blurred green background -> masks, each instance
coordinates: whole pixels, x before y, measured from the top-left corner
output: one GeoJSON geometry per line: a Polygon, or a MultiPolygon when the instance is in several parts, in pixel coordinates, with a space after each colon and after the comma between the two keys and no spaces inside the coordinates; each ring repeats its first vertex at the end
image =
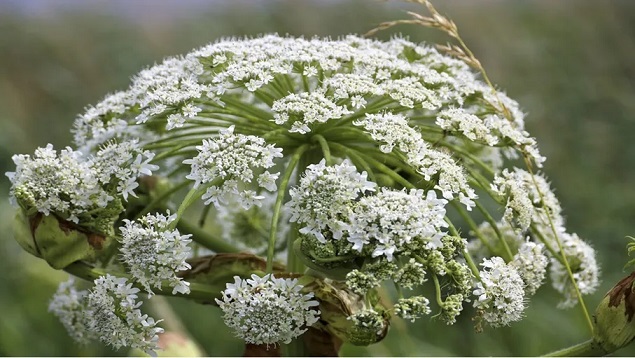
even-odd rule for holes
{"type": "MultiPolygon", "coordinates": [[[[635,1],[514,1],[437,1],[438,10],[452,18],[495,82],[528,111],[527,126],[548,159],[544,168],[563,204],[569,229],[589,241],[597,250],[603,273],[603,285],[587,302],[592,312],[606,291],[625,274],[621,269],[627,260],[625,235],[635,235],[635,134],[635,1]]],[[[223,37],[276,32],[281,34],[333,36],[365,32],[382,21],[406,17],[405,10],[419,9],[411,4],[365,0],[212,1],[192,0],[153,1],[0,0],[0,172],[13,171],[12,154],[33,152],[35,148],[52,142],[56,148],[71,144],[70,127],[75,117],[86,105],[96,103],[107,93],[127,87],[131,75],[169,55],[175,55],[223,37]]],[[[468,309],[454,327],[425,318],[414,324],[396,320],[385,342],[367,348],[343,347],[343,355],[407,356],[537,355],[587,339],[589,334],[579,308],[562,311],[555,308],[558,298],[546,285],[531,302],[524,321],[507,328],[474,333],[468,309]]],[[[23,252],[12,238],[10,227],[13,211],[7,202],[8,180],[3,176],[0,181],[0,355],[41,356],[122,355],[98,344],[82,348],[73,344],[58,321],[47,312],[48,302],[59,281],[67,276],[23,252]]],[[[176,300],[171,302],[209,355],[241,355],[243,346],[220,323],[217,309],[176,300]]],[[[382,39],[400,31],[415,41],[447,41],[436,31],[416,27],[402,26],[379,35],[382,39]]],[[[618,355],[635,355],[635,347],[621,350],[618,355]]]]}

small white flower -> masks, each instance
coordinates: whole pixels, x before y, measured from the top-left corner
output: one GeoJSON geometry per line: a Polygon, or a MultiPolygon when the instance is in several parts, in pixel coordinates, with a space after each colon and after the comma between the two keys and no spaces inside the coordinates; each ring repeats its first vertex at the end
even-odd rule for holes
{"type": "Polygon", "coordinates": [[[95,280],[95,285],[88,295],[88,304],[90,320],[90,330],[100,338],[100,340],[118,349],[124,346],[132,348],[138,348],[151,355],[157,356],[154,350],[158,349],[158,334],[163,332],[163,329],[156,326],[158,322],[144,314],[137,308],[143,303],[137,301],[137,294],[139,290],[135,288],[124,278],[118,278],[107,274],[95,280]]]}
{"type": "Polygon", "coordinates": [[[276,173],[272,174],[267,171],[266,171],[258,177],[258,183],[260,187],[264,188],[269,191],[273,192],[277,190],[276,180],[278,179],[280,173],[276,173]]]}
{"type": "Polygon", "coordinates": [[[497,174],[491,186],[492,190],[500,196],[507,198],[507,202],[505,208],[504,219],[515,224],[523,231],[527,229],[531,223],[535,223],[540,226],[550,229],[551,225],[550,221],[557,226],[561,226],[564,221],[561,215],[561,208],[559,203],[546,180],[541,175],[534,175],[522,169],[517,168],[512,172],[506,169],[499,175],[497,174]]]}
{"type": "Polygon", "coordinates": [[[436,198],[436,192],[430,191],[424,196],[423,190],[415,189],[408,191],[397,191],[383,188],[375,195],[362,197],[349,216],[348,240],[354,244],[353,249],[361,252],[367,245],[372,252],[372,257],[385,256],[389,261],[393,261],[393,256],[413,245],[421,246],[431,250],[441,247],[441,238],[446,235],[440,230],[448,225],[444,220],[446,200],[436,198]]]}
{"type": "MultiPolygon", "coordinates": [[[[563,246],[565,254],[570,265],[578,288],[581,294],[585,295],[594,293],[600,284],[599,278],[600,270],[596,260],[594,249],[575,234],[569,234],[565,232],[563,228],[560,227],[559,236],[563,246]]],[[[565,267],[557,258],[551,257],[550,276],[552,285],[556,290],[563,294],[563,299],[558,305],[559,308],[569,308],[575,306],[578,302],[577,293],[565,267]]]]}
{"type": "Polygon", "coordinates": [[[383,332],[386,327],[384,320],[379,313],[371,309],[363,309],[346,318],[353,322],[353,332],[358,333],[355,334],[363,337],[368,336],[367,332],[371,332],[378,336],[382,335],[383,332]]]}
{"type": "Polygon", "coordinates": [[[74,286],[74,279],[70,278],[69,280],[60,284],[49,305],[49,311],[58,317],[66,329],[70,337],[74,339],[77,343],[86,344],[93,338],[93,333],[89,331],[89,318],[87,314],[88,309],[86,299],[89,292],[82,290],[78,291],[74,286]]]}
{"type": "Polygon", "coordinates": [[[319,312],[316,308],[320,303],[312,299],[313,293],[305,294],[301,292],[303,286],[297,284],[297,280],[276,278],[270,274],[261,277],[252,274],[251,279],[242,279],[237,276],[233,277],[236,282],[227,284],[221,300],[215,299],[217,303],[223,311],[225,324],[234,330],[236,335],[251,344],[268,344],[288,343],[293,339],[299,336],[318,320],[319,312]]]}
{"type": "Polygon", "coordinates": [[[198,113],[202,111],[202,109],[190,103],[189,103],[182,107],[181,112],[183,116],[187,118],[191,118],[196,117],[198,113]]]}
{"type": "Polygon", "coordinates": [[[365,108],[365,106],[367,102],[362,96],[356,95],[351,98],[351,106],[352,106],[357,109],[361,108],[365,108]]]}
{"type": "Polygon", "coordinates": [[[520,246],[518,252],[510,263],[510,265],[516,268],[525,283],[525,291],[528,296],[533,295],[542,284],[546,274],[546,270],[549,260],[543,252],[544,245],[527,241],[520,246]]]}
{"type": "Polygon", "coordinates": [[[445,199],[451,200],[458,196],[460,202],[466,206],[468,210],[475,206],[474,200],[478,197],[468,183],[467,178],[462,168],[454,161],[450,155],[431,148],[423,139],[419,131],[409,126],[408,121],[403,115],[388,113],[382,114],[367,114],[364,119],[358,120],[352,123],[364,128],[371,136],[375,140],[382,143],[379,147],[382,152],[389,153],[396,149],[406,155],[408,163],[414,167],[426,180],[431,180],[433,176],[439,173],[439,179],[435,188],[441,191],[445,199]]]}
{"type": "MultiPolygon", "coordinates": [[[[234,125],[221,131],[218,138],[203,141],[202,145],[197,147],[199,154],[191,159],[187,159],[182,163],[191,165],[191,171],[187,178],[195,181],[195,187],[209,183],[218,178],[226,180],[222,186],[211,186],[203,196],[206,205],[213,202],[217,206],[226,201],[228,195],[240,196],[245,206],[251,206],[261,199],[261,196],[253,195],[249,192],[241,193],[238,188],[238,182],[251,183],[255,176],[254,169],[268,169],[274,165],[274,159],[282,156],[282,149],[266,144],[264,139],[254,136],[250,136],[234,133],[234,125]]],[[[266,171],[258,176],[257,181],[262,188],[274,188],[276,183],[271,181],[278,175],[266,171]]]]}
{"type": "Polygon", "coordinates": [[[312,66],[308,66],[304,68],[303,72],[303,76],[309,77],[313,77],[317,75],[318,73],[318,69],[312,66]]]}
{"type": "Polygon", "coordinates": [[[169,114],[167,118],[166,130],[171,130],[175,128],[180,128],[184,126],[186,121],[186,117],[180,114],[169,114]]]}
{"type": "Polygon", "coordinates": [[[466,137],[472,141],[481,141],[490,146],[496,145],[500,139],[491,133],[491,129],[485,121],[475,115],[468,112],[463,109],[457,108],[452,108],[439,113],[436,122],[442,129],[450,131],[457,131],[462,133],[466,137]]]}
{"type": "Polygon", "coordinates": [[[394,306],[395,314],[400,317],[404,319],[409,320],[413,322],[425,314],[430,314],[431,310],[429,307],[429,300],[422,296],[417,296],[413,297],[407,298],[402,298],[397,301],[394,306]]]}
{"type": "Polygon", "coordinates": [[[104,184],[114,182],[118,183],[116,192],[127,200],[128,195],[136,196],[134,191],[138,186],[137,179],[143,175],[150,175],[160,167],[150,163],[156,154],[142,149],[138,140],[133,140],[120,143],[114,142],[110,142],[103,146],[90,160],[92,164],[98,171],[100,177],[100,181],[104,184]]]}
{"type": "Polygon", "coordinates": [[[38,148],[35,152],[33,157],[26,155],[14,155],[12,158],[16,166],[15,172],[5,173],[12,184],[10,192],[11,201],[15,204],[19,201],[21,205],[34,208],[48,216],[51,212],[77,220],[81,214],[94,209],[106,207],[114,198],[102,187],[110,180],[110,175],[106,175],[106,182],[101,174],[101,167],[84,158],[81,152],[73,151],[69,146],[58,153],[50,143],[46,148],[38,148]]]}
{"type": "Polygon", "coordinates": [[[349,161],[345,161],[338,165],[327,167],[324,159],[320,163],[308,166],[297,187],[293,187],[289,191],[291,199],[286,205],[291,213],[291,222],[296,222],[300,224],[306,224],[300,229],[300,233],[312,234],[321,242],[326,242],[325,233],[329,233],[335,240],[341,238],[347,226],[346,218],[349,214],[352,207],[352,201],[356,199],[362,194],[368,191],[374,191],[376,184],[367,180],[367,172],[358,173],[356,167],[349,161]]]}
{"type": "Polygon", "coordinates": [[[481,282],[477,283],[473,294],[478,297],[474,303],[474,307],[481,311],[484,320],[494,327],[506,326],[513,322],[521,319],[525,308],[524,299],[524,283],[518,271],[512,265],[507,265],[503,259],[499,257],[493,257],[490,259],[485,259],[481,264],[484,269],[480,272],[481,282]]]}
{"type": "Polygon", "coordinates": [[[137,221],[124,220],[125,226],[121,226],[121,250],[122,260],[126,265],[134,279],[142,285],[148,293],[153,294],[152,287],[162,289],[162,282],[166,280],[173,289],[173,294],[177,293],[189,294],[189,284],[176,276],[176,272],[189,269],[190,265],[185,261],[188,257],[190,252],[188,245],[191,241],[191,235],[180,235],[179,230],[169,230],[169,225],[176,219],[176,215],[166,216],[159,214],[148,214],[137,221]]]}
{"type": "Polygon", "coordinates": [[[305,134],[311,131],[310,126],[319,123],[324,123],[331,119],[338,119],[345,115],[351,113],[343,106],[339,106],[320,92],[303,93],[297,94],[293,93],[275,101],[270,109],[275,113],[274,120],[275,124],[284,125],[287,121],[292,120],[291,127],[288,132],[295,132],[305,134]]]}

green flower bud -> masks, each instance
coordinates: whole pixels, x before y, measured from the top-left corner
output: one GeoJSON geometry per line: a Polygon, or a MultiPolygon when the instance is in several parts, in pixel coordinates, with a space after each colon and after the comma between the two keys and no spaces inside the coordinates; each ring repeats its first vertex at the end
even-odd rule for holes
{"type": "Polygon", "coordinates": [[[635,293],[634,291],[635,271],[616,284],[605,296],[597,308],[594,316],[596,326],[593,339],[595,343],[607,353],[610,353],[627,345],[635,339],[635,323],[633,319],[635,315],[635,293]]]}
{"type": "Polygon", "coordinates": [[[84,260],[94,260],[107,248],[112,241],[109,237],[100,234],[88,232],[73,223],[60,219],[52,215],[48,216],[38,213],[28,218],[23,210],[18,210],[14,219],[13,228],[15,239],[26,251],[45,260],[49,265],[56,269],[62,269],[75,261],[84,260]]]}

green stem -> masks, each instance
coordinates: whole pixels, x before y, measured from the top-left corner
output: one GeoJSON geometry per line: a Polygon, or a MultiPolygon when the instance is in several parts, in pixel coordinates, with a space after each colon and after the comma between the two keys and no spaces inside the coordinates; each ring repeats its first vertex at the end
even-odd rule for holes
{"type": "Polygon", "coordinates": [[[398,299],[400,299],[404,298],[403,291],[400,285],[393,281],[395,289],[395,290],[397,294],[398,299]]]}
{"type": "MultiPolygon", "coordinates": [[[[217,285],[211,285],[196,283],[189,283],[190,293],[186,295],[179,293],[172,294],[172,289],[168,280],[162,281],[162,289],[154,289],[153,292],[158,295],[166,296],[185,297],[190,299],[213,303],[215,298],[221,299],[221,293],[225,288],[225,283],[221,283],[217,285]]],[[[78,261],[64,268],[65,271],[84,280],[93,281],[100,277],[108,274],[119,277],[130,279],[130,275],[124,273],[93,267],[83,262],[78,261]]],[[[143,287],[133,282],[133,286],[143,290],[143,287]]]]}
{"type": "Polygon", "coordinates": [[[550,252],[552,256],[558,260],[562,265],[564,265],[564,261],[560,254],[554,249],[545,237],[538,229],[535,224],[531,224],[530,228],[531,228],[532,235],[533,234],[537,237],[539,241],[543,243],[548,251],[550,252]]]}
{"type": "MultiPolygon", "coordinates": [[[[554,222],[548,212],[547,214],[547,218],[561,254],[569,277],[575,289],[577,297],[589,328],[592,335],[594,330],[594,328],[592,320],[589,314],[584,300],[578,286],[567,258],[561,241],[558,234],[554,222]]],[[[535,176],[532,170],[530,161],[526,154],[523,156],[527,169],[530,174],[535,188],[539,195],[540,201],[543,206],[546,206],[543,194],[535,178],[535,176]]]]}
{"type": "MultiPolygon", "coordinates": [[[[467,248],[465,248],[463,252],[463,255],[467,262],[468,266],[476,278],[480,281],[482,281],[481,280],[478,268],[474,262],[467,248]]],[[[460,237],[460,235],[458,231],[450,220],[446,217],[445,220],[448,223],[450,232],[453,236],[460,237]]]]}
{"type": "Polygon", "coordinates": [[[463,207],[454,201],[452,201],[451,204],[457,211],[461,217],[465,220],[468,225],[474,232],[474,233],[482,244],[487,248],[489,252],[493,253],[495,252],[494,248],[478,229],[478,227],[471,217],[468,215],[463,207]]]}
{"type": "Polygon", "coordinates": [[[188,193],[181,203],[178,209],[177,208],[176,218],[170,225],[167,230],[172,230],[175,228],[182,217],[186,209],[197,200],[204,194],[208,186],[207,186],[203,186],[196,188],[192,188],[188,193]]]}
{"type": "Polygon", "coordinates": [[[153,210],[157,208],[158,204],[176,192],[184,188],[191,183],[189,180],[184,182],[171,188],[159,196],[155,198],[146,205],[144,209],[134,216],[134,221],[141,217],[153,210]]]}
{"type": "Polygon", "coordinates": [[[374,172],[367,162],[360,156],[354,151],[350,151],[345,154],[350,158],[352,162],[356,164],[356,166],[361,167],[367,173],[370,180],[374,182],[377,182],[376,177],[374,172]]]}
{"type": "Polygon", "coordinates": [[[483,214],[486,220],[494,230],[499,240],[503,246],[508,257],[507,263],[513,259],[513,255],[509,246],[507,242],[502,234],[499,229],[496,222],[485,208],[477,201],[475,201],[476,206],[479,211],[483,214]]]}
{"type": "Polygon", "coordinates": [[[450,149],[454,152],[458,153],[469,159],[474,163],[484,170],[484,171],[490,175],[494,175],[495,174],[491,167],[486,164],[476,156],[466,151],[455,145],[445,142],[441,142],[440,144],[450,149]]]}
{"type": "Polygon", "coordinates": [[[549,357],[560,357],[583,356],[604,356],[612,352],[607,352],[602,348],[592,339],[591,339],[584,342],[559,350],[549,353],[544,356],[549,357]]]}
{"type": "Polygon", "coordinates": [[[318,134],[317,134],[312,137],[312,141],[317,141],[319,144],[322,150],[327,165],[330,166],[332,165],[332,160],[329,146],[326,140],[322,135],[318,134]]]}
{"type": "Polygon", "coordinates": [[[433,281],[435,286],[436,295],[436,299],[437,303],[440,307],[443,307],[444,303],[441,296],[441,289],[440,284],[438,278],[436,274],[432,274],[433,281]]]}
{"type": "Polygon", "coordinates": [[[210,234],[210,233],[194,224],[190,223],[185,220],[180,220],[177,225],[177,228],[183,233],[192,234],[192,240],[197,243],[217,253],[238,253],[240,250],[229,243],[210,234]]]}
{"type": "Polygon", "coordinates": [[[352,153],[356,153],[361,157],[367,162],[372,165],[376,168],[381,172],[385,174],[406,188],[411,189],[416,187],[396,172],[374,158],[354,149],[352,149],[338,143],[331,143],[330,145],[339,150],[347,154],[352,153]]]}
{"type": "Polygon", "coordinates": [[[278,224],[280,214],[283,200],[293,172],[300,159],[304,153],[310,146],[306,144],[299,147],[291,158],[288,166],[285,171],[284,175],[279,186],[276,201],[273,210],[267,254],[267,259],[266,272],[271,274],[273,267],[273,260],[275,252],[275,246],[278,224]]]}

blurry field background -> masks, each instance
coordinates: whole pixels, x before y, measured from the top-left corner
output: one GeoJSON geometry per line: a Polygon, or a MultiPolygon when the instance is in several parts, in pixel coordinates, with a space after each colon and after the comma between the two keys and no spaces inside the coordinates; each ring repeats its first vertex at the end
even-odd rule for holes
{"type": "MultiPolygon", "coordinates": [[[[627,259],[625,235],[635,235],[635,1],[527,1],[438,1],[437,8],[457,23],[463,35],[495,82],[528,111],[527,126],[548,159],[544,169],[563,204],[569,229],[589,241],[597,250],[604,283],[595,295],[586,297],[591,312],[605,293],[626,273],[621,270],[627,259]]],[[[0,173],[13,170],[12,154],[33,152],[36,147],[52,143],[58,148],[71,144],[70,128],[75,115],[110,92],[128,87],[129,77],[164,57],[179,54],[222,37],[254,35],[275,32],[282,34],[333,36],[365,32],[382,21],[406,17],[405,10],[419,9],[409,4],[369,0],[207,1],[180,0],[162,1],[1,0],[0,5],[0,173]]],[[[555,308],[558,298],[547,284],[530,303],[525,320],[506,328],[475,334],[470,319],[471,309],[467,309],[454,327],[425,318],[413,324],[395,320],[386,341],[368,348],[343,347],[343,355],[413,356],[428,355],[537,355],[587,339],[589,334],[579,308],[562,311],[555,308]]],[[[59,281],[68,277],[22,251],[12,238],[10,227],[13,211],[7,202],[8,180],[2,175],[0,189],[0,355],[58,356],[127,354],[125,350],[114,352],[99,344],[83,347],[73,344],[58,321],[47,312],[47,304],[59,281]]],[[[242,344],[223,329],[218,309],[171,300],[191,331],[210,355],[241,355],[242,344]]],[[[417,27],[404,26],[379,34],[382,39],[400,32],[416,41],[447,41],[437,31],[417,27]]],[[[619,351],[618,355],[635,355],[635,347],[619,351]]]]}

